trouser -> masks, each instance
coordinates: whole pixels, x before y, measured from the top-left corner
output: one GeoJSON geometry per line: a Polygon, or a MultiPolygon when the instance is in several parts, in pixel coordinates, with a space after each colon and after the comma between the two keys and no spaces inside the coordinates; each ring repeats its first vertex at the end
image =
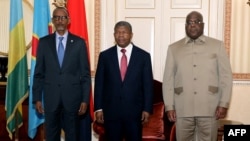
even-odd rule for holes
{"type": "Polygon", "coordinates": [[[136,120],[121,120],[117,119],[119,120],[105,120],[104,125],[105,130],[105,134],[107,141],[122,141],[124,136],[126,141],[142,141],[142,126],[141,121],[140,119],[136,120]]]}
{"type": "Polygon", "coordinates": [[[215,141],[217,140],[218,122],[215,117],[178,117],[176,123],[176,133],[177,141],[215,141]]]}
{"type": "Polygon", "coordinates": [[[64,129],[65,135],[65,140],[68,141],[79,141],[79,117],[77,113],[78,112],[70,112],[63,110],[59,109],[53,112],[46,112],[45,115],[45,128],[46,134],[45,132],[46,137],[46,141],[60,141],[61,129],[64,129]]]}

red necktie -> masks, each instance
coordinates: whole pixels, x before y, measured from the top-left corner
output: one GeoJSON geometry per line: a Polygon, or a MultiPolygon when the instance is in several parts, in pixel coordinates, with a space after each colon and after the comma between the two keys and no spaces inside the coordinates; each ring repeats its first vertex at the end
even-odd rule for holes
{"type": "Polygon", "coordinates": [[[127,58],[125,52],[127,51],[125,49],[121,49],[121,51],[123,54],[121,58],[120,71],[122,80],[123,82],[126,73],[127,67],[127,58]]]}

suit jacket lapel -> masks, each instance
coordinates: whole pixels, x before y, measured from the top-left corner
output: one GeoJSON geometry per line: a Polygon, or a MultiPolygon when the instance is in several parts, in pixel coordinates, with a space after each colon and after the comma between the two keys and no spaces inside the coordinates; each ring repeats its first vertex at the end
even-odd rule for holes
{"type": "Polygon", "coordinates": [[[69,57],[68,57],[72,49],[72,44],[74,41],[74,40],[72,35],[69,31],[67,39],[66,48],[63,61],[62,67],[63,69],[64,64],[68,62],[67,61],[69,60],[69,57]]]}
{"type": "Polygon", "coordinates": [[[55,63],[56,61],[58,66],[60,69],[60,67],[57,54],[56,39],[56,34],[55,33],[50,35],[52,36],[50,37],[48,43],[50,47],[50,48],[55,60],[55,63]]]}
{"type": "Polygon", "coordinates": [[[117,46],[113,46],[112,48],[113,48],[111,53],[113,54],[110,55],[112,62],[112,63],[114,67],[113,66],[114,70],[114,72],[116,75],[117,73],[121,81],[120,69],[119,64],[120,59],[119,61],[117,51],[117,46]]]}

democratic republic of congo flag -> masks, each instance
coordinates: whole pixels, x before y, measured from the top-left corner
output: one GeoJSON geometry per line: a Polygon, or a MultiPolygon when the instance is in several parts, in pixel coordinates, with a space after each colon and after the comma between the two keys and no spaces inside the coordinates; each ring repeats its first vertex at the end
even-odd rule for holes
{"type": "Polygon", "coordinates": [[[28,136],[33,139],[35,136],[36,135],[38,126],[44,123],[44,115],[37,113],[34,105],[32,102],[32,90],[34,73],[36,62],[36,55],[38,44],[40,38],[51,33],[52,33],[52,26],[50,12],[49,0],[34,0],[34,7],[33,26],[32,46],[31,69],[30,74],[30,86],[29,105],[29,111],[28,130],[28,136]]]}

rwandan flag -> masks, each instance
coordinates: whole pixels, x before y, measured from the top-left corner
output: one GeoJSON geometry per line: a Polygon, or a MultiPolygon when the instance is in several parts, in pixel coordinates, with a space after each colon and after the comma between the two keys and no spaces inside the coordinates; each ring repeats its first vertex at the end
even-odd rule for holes
{"type": "Polygon", "coordinates": [[[43,123],[44,121],[44,115],[37,113],[34,105],[32,102],[32,90],[34,73],[36,62],[36,55],[38,44],[40,38],[51,33],[52,33],[52,26],[50,13],[50,9],[48,0],[34,0],[34,7],[33,26],[32,46],[31,69],[30,82],[29,108],[29,112],[28,129],[28,133],[29,137],[33,139],[35,136],[37,132],[37,127],[43,123]]]}
{"type": "MultiPolygon", "coordinates": [[[[79,36],[85,40],[87,46],[88,52],[88,57],[90,61],[89,48],[88,34],[86,16],[85,9],[85,5],[84,0],[68,0],[67,2],[67,6],[71,22],[68,28],[70,32],[79,36]]],[[[92,88],[90,91],[89,109],[89,113],[88,113],[82,117],[81,116],[80,129],[80,141],[91,141],[91,123],[94,117],[94,110],[92,92],[92,88]]]]}
{"type": "Polygon", "coordinates": [[[21,127],[23,123],[22,119],[23,117],[22,108],[22,104],[24,100],[28,97],[28,73],[27,62],[25,41],[24,26],[23,15],[22,0],[11,0],[10,3],[10,33],[9,42],[8,65],[8,75],[6,91],[6,99],[5,103],[6,117],[7,121],[6,128],[9,133],[10,138],[12,139],[13,135],[12,133],[17,129],[21,127]]]}

